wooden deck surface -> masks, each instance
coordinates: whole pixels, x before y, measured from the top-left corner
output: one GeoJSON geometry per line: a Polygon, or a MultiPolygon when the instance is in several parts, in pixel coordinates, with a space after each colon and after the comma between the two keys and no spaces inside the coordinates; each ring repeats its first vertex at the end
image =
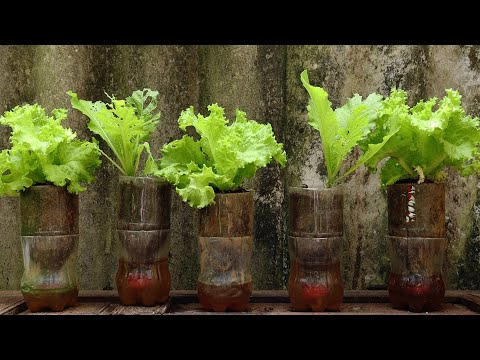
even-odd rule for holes
{"type": "MultiPolygon", "coordinates": [[[[291,311],[287,292],[282,290],[273,290],[271,291],[254,291],[250,303],[250,308],[248,312],[227,312],[226,314],[233,315],[316,315],[324,316],[333,315],[468,315],[480,315],[480,291],[447,291],[444,305],[442,311],[426,313],[412,313],[408,311],[393,309],[388,300],[387,291],[383,290],[358,291],[352,290],[345,292],[344,301],[340,312],[295,312],[291,311]]],[[[120,304],[116,291],[84,291],[79,292],[78,302],[76,306],[68,308],[61,312],[44,312],[32,313],[28,310],[20,291],[0,291],[0,315],[152,315],[220,315],[225,314],[203,311],[197,300],[196,291],[181,291],[177,290],[171,291],[171,296],[168,303],[152,307],[130,306],[124,306],[120,304]]]]}

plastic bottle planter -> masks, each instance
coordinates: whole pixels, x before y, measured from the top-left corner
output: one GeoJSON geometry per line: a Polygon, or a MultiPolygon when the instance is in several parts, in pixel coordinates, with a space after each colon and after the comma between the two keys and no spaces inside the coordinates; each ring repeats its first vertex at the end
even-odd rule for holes
{"type": "Polygon", "coordinates": [[[444,300],[445,288],[442,273],[443,260],[446,247],[445,230],[445,188],[443,184],[423,183],[424,184],[409,183],[407,184],[395,184],[387,188],[388,208],[388,228],[391,262],[391,270],[388,283],[389,299],[395,308],[406,308],[415,312],[439,310],[444,300]]]}
{"type": "Polygon", "coordinates": [[[56,311],[62,311],[65,307],[75,305],[78,293],[77,260],[78,238],[78,196],[68,193],[66,188],[49,185],[35,185],[20,194],[21,228],[21,237],[23,256],[24,270],[21,282],[21,292],[30,311],[35,312],[50,309],[56,311]]]}
{"type": "Polygon", "coordinates": [[[249,300],[252,290],[252,279],[250,267],[253,244],[253,191],[240,193],[216,194],[215,204],[200,210],[199,244],[200,250],[200,272],[197,289],[199,301],[205,310],[224,311],[228,309],[236,311],[244,311],[248,309],[249,300]]]}
{"type": "Polygon", "coordinates": [[[126,305],[137,305],[152,306],[158,303],[163,303],[168,300],[171,284],[168,259],[170,240],[170,187],[156,179],[145,177],[131,177],[121,176],[119,180],[120,195],[119,202],[118,235],[120,244],[119,249],[119,263],[116,275],[116,284],[121,304],[126,305]]]}
{"type": "Polygon", "coordinates": [[[342,303],[344,290],[341,272],[342,240],[343,232],[343,192],[342,188],[325,189],[289,188],[289,240],[290,270],[288,285],[288,290],[293,311],[323,311],[327,310],[338,311],[342,303]]]}

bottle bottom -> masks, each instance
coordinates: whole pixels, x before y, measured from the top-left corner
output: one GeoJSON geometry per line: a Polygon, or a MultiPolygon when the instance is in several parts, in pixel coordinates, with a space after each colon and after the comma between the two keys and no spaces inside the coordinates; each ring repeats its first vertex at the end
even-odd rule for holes
{"type": "Polygon", "coordinates": [[[21,291],[28,309],[32,312],[37,312],[49,310],[58,312],[63,310],[67,307],[73,306],[76,304],[78,293],[78,288],[54,289],[42,289],[32,289],[27,292],[21,291]]]}
{"type": "Polygon", "coordinates": [[[437,274],[430,276],[426,276],[417,274],[409,275],[403,275],[394,273],[390,273],[388,286],[389,294],[389,300],[393,307],[399,309],[407,309],[414,312],[436,311],[440,310],[444,302],[445,288],[443,278],[441,274],[437,274]]]}
{"type": "Polygon", "coordinates": [[[165,259],[151,263],[141,263],[127,262],[120,258],[116,276],[116,284],[121,304],[124,305],[132,305],[153,306],[157,304],[165,303],[168,299],[171,286],[171,278],[168,265],[168,259],[165,259]]]}
{"type": "Polygon", "coordinates": [[[288,290],[292,311],[313,311],[317,312],[330,311],[340,311],[343,299],[344,291],[341,275],[340,262],[324,264],[315,264],[307,266],[300,266],[297,260],[292,260],[291,265],[288,286],[288,290]]]}
{"type": "Polygon", "coordinates": [[[198,282],[197,289],[198,298],[200,303],[205,310],[220,312],[224,312],[228,310],[237,311],[247,311],[249,306],[249,301],[252,291],[252,282],[244,283],[242,284],[234,283],[230,285],[211,285],[198,282]]]}
{"type": "Polygon", "coordinates": [[[289,290],[289,295],[291,303],[291,309],[294,311],[312,311],[316,312],[331,311],[340,311],[344,294],[344,290],[342,286],[334,286],[328,287],[325,285],[304,285],[299,292],[295,289],[289,290]]]}

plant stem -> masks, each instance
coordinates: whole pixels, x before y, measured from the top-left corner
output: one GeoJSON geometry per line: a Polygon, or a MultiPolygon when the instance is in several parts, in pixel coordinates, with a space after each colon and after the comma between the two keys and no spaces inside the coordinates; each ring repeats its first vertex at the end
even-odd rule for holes
{"type": "Polygon", "coordinates": [[[125,176],[127,176],[127,175],[123,169],[114,161],[102,150],[100,148],[100,151],[114,166],[118,168],[121,173],[125,176]]]}

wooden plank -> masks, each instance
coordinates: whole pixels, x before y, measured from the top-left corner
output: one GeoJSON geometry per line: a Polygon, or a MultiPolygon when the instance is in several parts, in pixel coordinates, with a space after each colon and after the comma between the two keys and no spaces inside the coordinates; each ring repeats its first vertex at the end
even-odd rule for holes
{"type": "Polygon", "coordinates": [[[389,303],[347,303],[342,305],[341,311],[337,312],[296,312],[290,310],[290,304],[280,303],[263,303],[261,304],[251,304],[248,312],[232,312],[218,313],[211,311],[204,311],[199,304],[176,304],[166,315],[287,315],[308,316],[317,315],[321,316],[332,315],[336,316],[355,315],[480,315],[476,312],[460,304],[445,303],[441,311],[433,312],[413,313],[406,310],[402,310],[394,309],[389,303]]]}
{"type": "Polygon", "coordinates": [[[99,315],[163,315],[170,307],[169,301],[168,303],[150,307],[140,306],[126,306],[116,303],[112,303],[108,305],[105,309],[103,309],[99,315]]]}
{"type": "Polygon", "coordinates": [[[75,306],[67,308],[60,312],[49,311],[41,312],[37,312],[33,313],[28,310],[19,313],[19,315],[96,315],[100,314],[100,313],[111,304],[108,302],[79,302],[75,306]]]}
{"type": "Polygon", "coordinates": [[[0,310],[0,315],[15,315],[27,309],[27,306],[23,299],[19,300],[18,300],[5,307],[1,309],[0,310]]]}
{"type": "MultiPolygon", "coordinates": [[[[388,302],[388,291],[382,290],[369,291],[359,290],[345,290],[344,302],[388,302]]],[[[288,290],[254,290],[249,302],[253,303],[289,303],[288,290]]],[[[170,293],[174,303],[179,304],[195,303],[198,302],[196,290],[172,290],[170,293]]]]}
{"type": "Polygon", "coordinates": [[[108,306],[103,309],[102,310],[99,314],[100,315],[111,315],[113,311],[114,312],[117,307],[121,306],[120,304],[116,303],[110,303],[108,306]]]}
{"type": "Polygon", "coordinates": [[[468,291],[468,294],[473,296],[476,297],[480,298],[480,291],[474,291],[476,292],[470,291],[468,291]]]}
{"type": "Polygon", "coordinates": [[[0,292],[0,299],[4,297],[10,297],[14,296],[18,297],[22,297],[22,295],[20,291],[18,290],[3,290],[1,291],[0,292]]]}
{"type": "Polygon", "coordinates": [[[257,290],[253,291],[250,302],[253,303],[267,303],[271,302],[286,303],[290,303],[287,290],[257,290]]]}
{"type": "MultiPolygon", "coordinates": [[[[100,315],[163,315],[170,308],[170,304],[171,298],[164,304],[160,304],[153,306],[128,306],[122,305],[118,303],[110,303],[106,308],[101,311],[100,315]]],[[[118,297],[116,300],[118,301],[118,297]]]]}
{"type": "Polygon", "coordinates": [[[116,290],[79,290],[78,301],[80,302],[119,302],[118,293],[116,290]]]}
{"type": "Polygon", "coordinates": [[[475,311],[480,313],[480,296],[478,296],[474,294],[464,294],[461,298],[461,303],[467,307],[471,310],[475,311]]]}
{"type": "Polygon", "coordinates": [[[444,303],[441,310],[432,312],[428,312],[414,313],[407,310],[394,309],[390,303],[361,303],[355,304],[344,304],[339,315],[354,315],[352,314],[361,315],[479,315],[479,314],[460,304],[444,303]]]}
{"type": "Polygon", "coordinates": [[[26,309],[26,306],[24,302],[23,297],[20,291],[2,291],[0,294],[0,315],[7,315],[16,314],[26,309]]]}
{"type": "Polygon", "coordinates": [[[170,299],[169,301],[173,303],[181,303],[183,304],[194,303],[198,302],[197,294],[197,290],[173,290],[171,291],[170,292],[170,299]]]}
{"type": "Polygon", "coordinates": [[[167,304],[159,305],[150,307],[140,306],[128,306],[118,305],[111,309],[110,315],[163,315],[167,310],[169,306],[167,302],[167,304]]]}
{"type": "Polygon", "coordinates": [[[344,296],[343,303],[384,303],[388,302],[388,291],[384,290],[374,290],[370,291],[358,290],[344,290],[344,296]]]}
{"type": "MultiPolygon", "coordinates": [[[[388,290],[346,290],[344,293],[343,303],[388,303],[388,290]]],[[[252,303],[289,303],[288,290],[257,290],[252,293],[250,301],[252,303]]],[[[195,290],[177,290],[170,293],[174,303],[179,304],[184,304],[198,302],[197,295],[195,290]]],[[[450,303],[458,303],[460,298],[467,292],[461,291],[450,290],[445,293],[445,302],[450,303]]]]}
{"type": "MultiPolygon", "coordinates": [[[[344,296],[344,302],[388,302],[388,291],[384,290],[346,290],[344,296]]],[[[80,290],[78,298],[80,302],[98,302],[109,301],[119,303],[117,291],[115,290],[80,290]]],[[[289,302],[287,290],[257,290],[252,293],[251,302],[255,303],[264,302],[289,302]]],[[[197,295],[196,290],[172,290],[170,294],[175,300],[175,302],[182,303],[186,301],[195,303],[197,295]]],[[[480,292],[450,290],[446,292],[446,302],[457,302],[459,298],[468,293],[469,294],[480,297],[480,292]]],[[[20,291],[0,291],[0,301],[6,298],[15,297],[22,298],[20,291]]]]}
{"type": "MultiPolygon", "coordinates": [[[[173,290],[168,303],[152,307],[134,306],[122,306],[119,302],[117,290],[101,291],[82,290],[79,294],[77,306],[68,308],[61,312],[42,312],[33,314],[52,315],[98,314],[105,315],[160,315],[165,314],[169,315],[194,314],[210,315],[229,314],[247,314],[251,315],[260,314],[310,315],[315,314],[325,315],[372,314],[412,315],[408,311],[398,310],[392,308],[388,301],[388,290],[349,290],[345,291],[344,301],[341,312],[331,313],[294,312],[290,310],[290,304],[287,290],[258,290],[253,292],[250,303],[250,311],[245,313],[238,313],[232,312],[222,313],[208,312],[203,310],[198,302],[196,290],[173,290]]],[[[459,314],[480,314],[480,291],[462,290],[450,290],[446,292],[444,309],[440,312],[429,313],[446,315],[459,314]]],[[[0,291],[0,314],[31,314],[27,309],[20,291],[0,291]]]]}

